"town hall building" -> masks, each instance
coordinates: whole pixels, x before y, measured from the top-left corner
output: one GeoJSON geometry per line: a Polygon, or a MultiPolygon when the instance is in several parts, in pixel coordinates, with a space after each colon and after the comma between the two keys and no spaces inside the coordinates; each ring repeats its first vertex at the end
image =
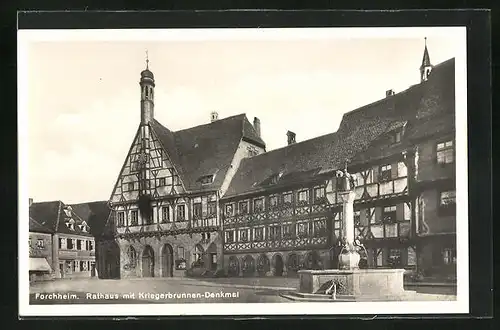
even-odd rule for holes
{"type": "Polygon", "coordinates": [[[392,267],[416,269],[426,276],[456,277],[455,189],[455,60],[451,59],[433,66],[426,46],[420,68],[420,82],[399,93],[388,90],[380,100],[344,114],[337,132],[300,142],[292,131],[287,134],[288,146],[266,152],[266,145],[260,135],[260,120],[255,118],[252,125],[244,114],[220,119],[212,112],[210,123],[173,132],[154,118],[154,77],[147,64],[140,78],[140,123],[114,187],[109,203],[112,210],[108,223],[118,246],[120,277],[166,277],[202,274],[210,276],[219,273],[231,276],[293,276],[300,269],[318,269],[336,267],[342,219],[342,205],[337,195],[336,171],[346,168],[357,177],[355,209],[356,237],[363,245],[363,267],[392,267]]]}

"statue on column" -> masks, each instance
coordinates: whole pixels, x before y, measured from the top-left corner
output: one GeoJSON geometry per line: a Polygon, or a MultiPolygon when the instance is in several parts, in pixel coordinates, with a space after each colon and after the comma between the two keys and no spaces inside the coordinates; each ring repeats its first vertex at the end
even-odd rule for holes
{"type": "Polygon", "coordinates": [[[360,255],[357,250],[362,246],[361,242],[357,239],[355,239],[355,235],[354,214],[353,205],[355,197],[355,188],[357,184],[357,177],[347,171],[347,160],[346,162],[344,170],[338,170],[336,173],[337,180],[342,180],[342,184],[338,186],[339,188],[338,194],[343,203],[342,232],[341,243],[342,247],[339,256],[339,269],[355,269],[359,268],[360,255]]]}

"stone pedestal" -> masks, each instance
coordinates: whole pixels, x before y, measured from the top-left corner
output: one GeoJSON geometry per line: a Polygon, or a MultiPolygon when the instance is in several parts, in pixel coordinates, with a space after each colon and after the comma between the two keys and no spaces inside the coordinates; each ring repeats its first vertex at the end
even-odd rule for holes
{"type": "Polygon", "coordinates": [[[337,299],[370,301],[375,300],[396,300],[405,295],[404,284],[403,279],[404,269],[357,269],[355,270],[302,270],[298,272],[300,280],[300,286],[297,295],[305,297],[310,297],[318,295],[325,295],[325,290],[331,286],[332,280],[336,285],[336,295],[337,299]]]}

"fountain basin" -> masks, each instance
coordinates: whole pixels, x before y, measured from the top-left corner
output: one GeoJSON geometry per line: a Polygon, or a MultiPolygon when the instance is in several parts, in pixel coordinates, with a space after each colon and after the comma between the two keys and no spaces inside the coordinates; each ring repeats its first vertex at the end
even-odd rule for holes
{"type": "Polygon", "coordinates": [[[298,273],[300,280],[299,294],[311,295],[309,294],[325,295],[327,289],[331,287],[332,282],[336,284],[336,295],[341,296],[347,299],[361,300],[370,299],[386,299],[393,300],[405,295],[403,276],[405,271],[404,269],[362,269],[346,270],[328,269],[326,270],[300,270],[298,273]]]}

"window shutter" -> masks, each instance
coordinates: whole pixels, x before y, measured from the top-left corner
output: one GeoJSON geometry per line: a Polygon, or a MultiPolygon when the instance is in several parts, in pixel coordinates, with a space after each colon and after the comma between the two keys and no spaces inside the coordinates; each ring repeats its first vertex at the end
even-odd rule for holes
{"type": "Polygon", "coordinates": [[[373,169],[373,181],[374,183],[379,181],[379,168],[378,166],[374,166],[373,169]]]}
{"type": "Polygon", "coordinates": [[[398,164],[397,162],[392,164],[391,165],[391,178],[394,179],[398,177],[398,164]]]}
{"type": "Polygon", "coordinates": [[[404,203],[401,203],[396,205],[396,219],[397,221],[401,221],[405,220],[404,217],[404,203]]]}
{"type": "Polygon", "coordinates": [[[375,207],[375,222],[378,223],[382,222],[382,207],[375,207]]]}

